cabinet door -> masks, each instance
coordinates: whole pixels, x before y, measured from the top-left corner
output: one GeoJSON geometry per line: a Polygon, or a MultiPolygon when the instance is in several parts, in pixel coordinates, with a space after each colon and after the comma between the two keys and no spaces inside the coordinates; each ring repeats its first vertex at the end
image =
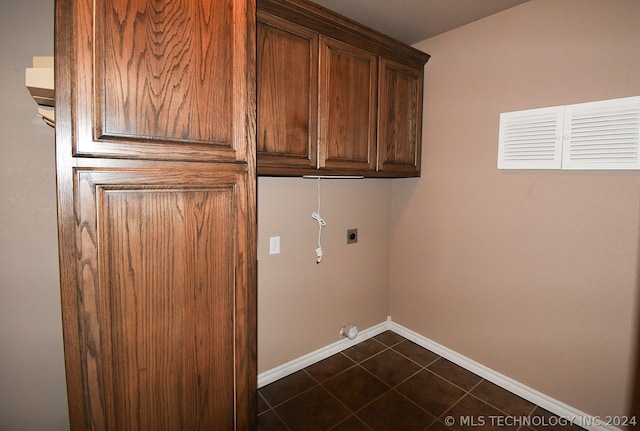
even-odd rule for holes
{"type": "MultiPolygon", "coordinates": [[[[62,0],[59,5],[60,19],[59,33],[69,37],[68,47],[74,51],[73,65],[58,79],[70,79],[68,104],[73,110],[73,151],[76,156],[169,160],[248,160],[245,124],[255,124],[255,118],[247,118],[247,105],[255,103],[255,83],[254,68],[255,2],[226,0],[149,1],[145,0],[62,0]]],[[[57,51],[55,56],[67,54],[57,51]]]]}
{"type": "Polygon", "coordinates": [[[380,63],[378,127],[378,170],[387,173],[408,176],[418,176],[420,172],[422,117],[423,70],[408,67],[381,57],[380,63]]]}
{"type": "Polygon", "coordinates": [[[69,382],[71,419],[75,429],[130,430],[247,429],[249,418],[246,399],[247,361],[250,356],[250,333],[246,262],[249,255],[244,232],[248,231],[246,172],[215,172],[203,167],[180,166],[170,169],[162,168],[77,169],[73,176],[75,191],[75,247],[62,252],[72,265],[78,289],[67,286],[63,293],[65,301],[66,364],[73,373],[69,382]]]}
{"type": "Polygon", "coordinates": [[[305,28],[271,16],[267,14],[259,13],[257,30],[258,42],[257,70],[258,130],[257,136],[258,152],[258,173],[269,173],[271,167],[279,167],[278,172],[282,172],[282,168],[317,168],[317,118],[318,34],[305,28]]]}
{"type": "Polygon", "coordinates": [[[376,118],[377,58],[373,53],[321,36],[320,43],[319,124],[319,168],[366,172],[375,169],[376,139],[376,118]]]}

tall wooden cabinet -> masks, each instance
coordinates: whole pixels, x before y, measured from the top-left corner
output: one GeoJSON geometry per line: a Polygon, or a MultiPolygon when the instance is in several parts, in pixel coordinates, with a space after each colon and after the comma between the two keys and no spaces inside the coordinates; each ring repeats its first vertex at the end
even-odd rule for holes
{"type": "Polygon", "coordinates": [[[60,260],[66,371],[71,425],[73,430],[184,430],[189,429],[250,430],[255,420],[256,353],[255,68],[255,2],[236,0],[56,0],[56,134],[60,260]]]}

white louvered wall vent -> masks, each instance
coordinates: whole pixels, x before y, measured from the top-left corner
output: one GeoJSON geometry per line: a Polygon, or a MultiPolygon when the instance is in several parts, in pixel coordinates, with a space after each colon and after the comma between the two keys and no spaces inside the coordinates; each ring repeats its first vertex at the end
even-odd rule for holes
{"type": "Polygon", "coordinates": [[[622,170],[640,170],[640,96],[571,105],[504,113],[500,115],[498,162],[498,169],[549,169],[586,170],[599,169],[622,170]]]}

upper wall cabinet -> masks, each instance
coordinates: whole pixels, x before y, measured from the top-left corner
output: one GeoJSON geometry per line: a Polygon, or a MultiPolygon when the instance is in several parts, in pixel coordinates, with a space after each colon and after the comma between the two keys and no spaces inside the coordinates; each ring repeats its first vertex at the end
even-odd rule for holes
{"type": "Polygon", "coordinates": [[[375,55],[365,50],[322,36],[320,46],[319,121],[319,151],[318,164],[321,169],[341,169],[349,171],[375,171],[376,82],[377,72],[375,55]]]}
{"type": "Polygon", "coordinates": [[[423,78],[422,71],[385,58],[381,58],[379,70],[378,137],[378,169],[386,173],[411,176],[419,174],[420,168],[421,146],[422,112],[423,78]]]}
{"type": "Polygon", "coordinates": [[[259,69],[258,98],[261,102],[261,108],[258,112],[258,156],[262,167],[272,167],[288,166],[294,168],[316,168],[316,158],[318,99],[318,64],[317,60],[318,44],[318,34],[301,26],[258,12],[257,34],[258,38],[257,50],[259,69]]]}
{"type": "Polygon", "coordinates": [[[293,176],[308,174],[361,175],[369,177],[407,177],[420,175],[421,138],[424,67],[429,55],[310,2],[303,0],[258,0],[258,60],[257,64],[258,108],[258,175],[293,176]]]}

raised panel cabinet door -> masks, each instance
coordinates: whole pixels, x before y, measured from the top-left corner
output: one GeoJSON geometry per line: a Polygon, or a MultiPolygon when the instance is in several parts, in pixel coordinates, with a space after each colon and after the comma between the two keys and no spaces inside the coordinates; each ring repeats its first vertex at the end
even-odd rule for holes
{"type": "Polygon", "coordinates": [[[381,57],[380,61],[379,84],[378,133],[378,171],[411,176],[418,176],[420,172],[421,153],[423,78],[423,70],[412,68],[381,57]]]}
{"type": "Polygon", "coordinates": [[[251,368],[253,329],[251,283],[247,276],[247,264],[252,254],[245,233],[250,230],[245,184],[248,176],[242,171],[217,172],[201,168],[182,168],[119,169],[77,168],[72,179],[77,195],[73,209],[75,248],[61,251],[75,284],[63,286],[66,349],[71,422],[74,429],[115,430],[247,430],[252,422],[251,390],[255,390],[251,368]]]}
{"type": "Polygon", "coordinates": [[[319,168],[350,170],[351,172],[375,170],[376,138],[377,74],[377,56],[369,52],[329,38],[320,37],[319,119],[319,168]]]}
{"type": "Polygon", "coordinates": [[[57,29],[73,61],[67,72],[60,78],[69,81],[61,86],[68,90],[70,115],[73,119],[73,154],[77,156],[167,160],[247,160],[248,156],[245,128],[247,122],[255,123],[255,119],[247,117],[248,106],[255,102],[254,50],[255,44],[255,2],[248,0],[60,0],[57,29]]]}
{"type": "Polygon", "coordinates": [[[257,104],[258,108],[257,157],[259,174],[263,171],[269,173],[268,167],[301,168],[317,168],[317,118],[318,34],[305,28],[263,13],[258,12],[257,35],[257,104]]]}

